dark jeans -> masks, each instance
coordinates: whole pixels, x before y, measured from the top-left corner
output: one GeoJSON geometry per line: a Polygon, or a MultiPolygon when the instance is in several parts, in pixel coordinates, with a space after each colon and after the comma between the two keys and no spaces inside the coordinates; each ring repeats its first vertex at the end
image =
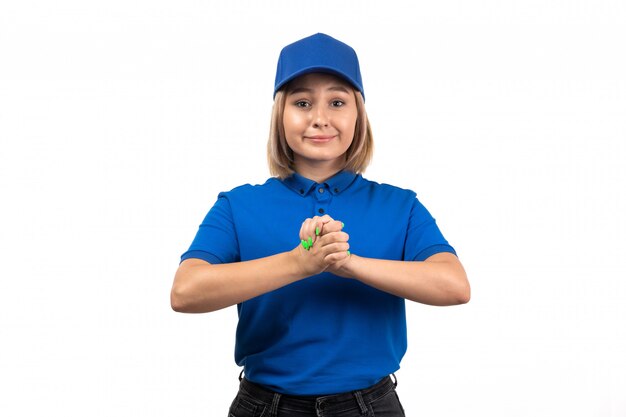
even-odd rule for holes
{"type": "Polygon", "coordinates": [[[241,380],[239,391],[229,410],[229,417],[353,417],[405,417],[404,411],[395,390],[397,384],[388,376],[374,386],[358,391],[334,395],[318,396],[293,396],[276,393],[244,379],[241,380]]]}

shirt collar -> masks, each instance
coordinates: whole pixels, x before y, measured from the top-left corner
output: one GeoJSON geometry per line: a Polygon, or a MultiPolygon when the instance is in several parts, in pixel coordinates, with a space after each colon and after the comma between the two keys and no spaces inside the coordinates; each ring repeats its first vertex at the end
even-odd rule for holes
{"type": "MultiPolygon", "coordinates": [[[[332,194],[335,195],[339,194],[349,187],[353,183],[357,176],[354,172],[346,171],[340,171],[332,177],[325,181],[324,183],[332,194]]],[[[295,192],[303,196],[307,194],[318,185],[315,181],[302,176],[297,173],[293,173],[291,176],[283,180],[283,183],[295,192]]]]}

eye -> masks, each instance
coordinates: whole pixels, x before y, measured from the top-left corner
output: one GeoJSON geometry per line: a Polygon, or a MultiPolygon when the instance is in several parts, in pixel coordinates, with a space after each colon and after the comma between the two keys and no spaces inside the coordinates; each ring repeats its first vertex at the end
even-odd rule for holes
{"type": "Polygon", "coordinates": [[[300,100],[295,103],[295,107],[306,108],[310,107],[310,103],[304,100],[300,100]]]}
{"type": "Polygon", "coordinates": [[[333,100],[332,102],[332,106],[335,107],[340,107],[344,105],[345,103],[341,100],[333,100]]]}

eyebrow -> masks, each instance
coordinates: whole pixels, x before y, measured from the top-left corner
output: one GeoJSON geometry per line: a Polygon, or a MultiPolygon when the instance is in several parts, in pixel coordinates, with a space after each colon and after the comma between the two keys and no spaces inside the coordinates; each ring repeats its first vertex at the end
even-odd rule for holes
{"type": "MultiPolygon", "coordinates": [[[[289,95],[295,94],[303,92],[308,93],[312,93],[313,89],[305,87],[299,87],[293,89],[289,91],[289,95]]],[[[329,87],[326,91],[337,91],[347,93],[349,93],[348,89],[340,85],[336,85],[336,86],[329,87]]]]}

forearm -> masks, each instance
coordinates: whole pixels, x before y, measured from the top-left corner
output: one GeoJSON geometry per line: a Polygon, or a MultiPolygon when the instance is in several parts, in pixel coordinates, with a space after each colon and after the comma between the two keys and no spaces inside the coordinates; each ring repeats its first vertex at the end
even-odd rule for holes
{"type": "MultiPolygon", "coordinates": [[[[406,299],[425,304],[442,306],[468,303],[470,295],[470,287],[464,270],[459,261],[439,261],[434,260],[422,262],[396,261],[367,258],[352,255],[350,261],[344,265],[342,274],[358,280],[370,286],[406,299]]],[[[432,258],[436,259],[437,254],[432,258]]]]}
{"type": "Polygon", "coordinates": [[[180,312],[197,313],[215,311],[247,300],[282,287],[305,277],[295,260],[295,255],[292,251],[250,261],[222,264],[197,263],[187,267],[180,267],[176,274],[171,294],[171,304],[173,309],[180,312]]]}

